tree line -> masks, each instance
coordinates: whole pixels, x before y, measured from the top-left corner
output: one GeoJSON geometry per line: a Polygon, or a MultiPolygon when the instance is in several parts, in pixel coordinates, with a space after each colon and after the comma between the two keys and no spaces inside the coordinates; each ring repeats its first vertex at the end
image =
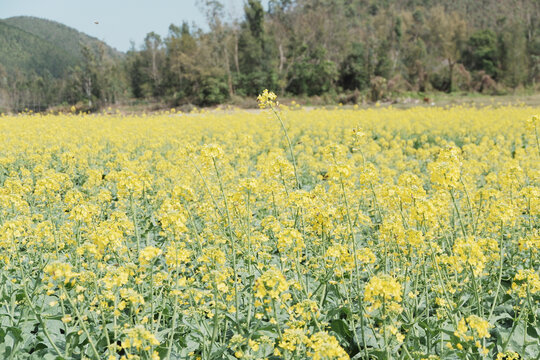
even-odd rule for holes
{"type": "Polygon", "coordinates": [[[522,87],[537,88],[540,79],[540,3],[535,0],[458,0],[451,2],[440,0],[270,0],[265,8],[260,0],[245,0],[241,19],[230,18],[222,1],[199,0],[209,25],[207,31],[191,27],[186,23],[170,26],[166,37],[150,32],[138,48],[134,44],[121,61],[105,63],[99,53],[88,51],[83,65],[58,82],[63,91],[58,99],[68,103],[85,103],[93,107],[106,105],[124,98],[153,99],[175,106],[190,104],[205,106],[223,103],[236,98],[253,97],[266,88],[286,96],[329,96],[351,102],[366,100],[377,101],[401,92],[460,91],[496,94],[522,87]]]}

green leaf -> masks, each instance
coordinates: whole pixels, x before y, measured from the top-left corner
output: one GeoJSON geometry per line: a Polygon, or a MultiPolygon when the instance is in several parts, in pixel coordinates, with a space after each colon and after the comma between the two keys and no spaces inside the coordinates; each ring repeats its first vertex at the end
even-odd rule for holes
{"type": "Polygon", "coordinates": [[[22,330],[18,328],[14,327],[9,327],[5,330],[7,330],[7,336],[11,337],[13,341],[14,345],[16,343],[24,340],[22,336],[22,330]]]}
{"type": "Polygon", "coordinates": [[[539,330],[539,329],[533,326],[528,326],[527,331],[527,335],[532,338],[535,339],[540,339],[539,330]]]}
{"type": "Polygon", "coordinates": [[[337,320],[332,320],[330,324],[331,330],[337,334],[341,339],[349,343],[352,339],[353,335],[345,321],[340,319],[335,319],[337,320]]]}

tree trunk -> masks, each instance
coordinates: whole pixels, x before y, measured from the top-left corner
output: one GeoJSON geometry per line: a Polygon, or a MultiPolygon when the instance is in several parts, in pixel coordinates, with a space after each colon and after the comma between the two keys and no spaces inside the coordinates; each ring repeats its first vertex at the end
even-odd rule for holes
{"type": "Polygon", "coordinates": [[[226,45],[224,47],[225,67],[226,66],[228,84],[229,94],[230,97],[232,97],[234,94],[232,79],[232,75],[231,75],[229,59],[228,51],[226,45]]]}
{"type": "Polygon", "coordinates": [[[283,48],[282,44],[280,42],[279,47],[279,54],[280,58],[279,69],[279,74],[283,73],[282,72],[285,61],[286,60],[284,55],[283,48]]]}
{"type": "Polygon", "coordinates": [[[92,97],[91,99],[92,93],[92,81],[90,77],[88,77],[85,82],[85,92],[87,96],[88,100],[88,105],[90,109],[92,106],[92,97]]]}
{"type": "Polygon", "coordinates": [[[453,71],[455,64],[456,63],[450,60],[452,59],[448,59],[449,65],[449,74],[448,89],[448,93],[451,93],[453,89],[453,71]]]}
{"type": "Polygon", "coordinates": [[[238,52],[239,54],[238,45],[238,38],[236,32],[235,35],[235,47],[234,56],[236,71],[238,75],[240,73],[239,64],[239,57],[238,52]]]}

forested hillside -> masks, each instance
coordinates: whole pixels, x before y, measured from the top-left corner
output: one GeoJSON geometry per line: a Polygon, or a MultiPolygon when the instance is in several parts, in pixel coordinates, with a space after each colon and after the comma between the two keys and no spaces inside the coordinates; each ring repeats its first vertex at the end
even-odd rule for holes
{"type": "Polygon", "coordinates": [[[0,21],[0,63],[6,72],[13,73],[19,71],[25,73],[29,73],[33,72],[41,76],[46,76],[61,77],[64,70],[68,67],[76,65],[76,58],[72,55],[62,49],[58,49],[55,45],[37,36],[15,27],[8,25],[5,21],[0,21]]]}
{"type": "MultiPolygon", "coordinates": [[[[173,106],[185,104],[212,105],[255,95],[265,88],[274,89],[279,95],[296,96],[319,96],[349,102],[374,101],[387,99],[404,92],[479,92],[487,94],[503,94],[522,88],[537,89],[540,81],[540,3],[535,0],[498,1],[494,0],[408,0],[367,1],[363,0],[270,0],[266,8],[259,0],[245,0],[244,13],[240,18],[231,18],[225,1],[198,0],[207,18],[209,31],[190,27],[187,23],[170,25],[168,34],[164,37],[154,32],[149,33],[142,44],[136,44],[125,57],[105,56],[105,51],[87,51],[86,64],[61,84],[58,101],[69,103],[86,103],[94,107],[109,104],[123,97],[156,101],[173,106]]],[[[18,20],[17,24],[26,23],[26,31],[44,33],[38,25],[32,25],[32,19],[18,20]]],[[[62,43],[71,43],[63,37],[62,43]]]]}
{"type": "MultiPolygon", "coordinates": [[[[67,26],[54,21],[27,16],[16,16],[1,21],[4,23],[23,30],[40,38],[67,52],[71,56],[80,60],[83,60],[82,46],[97,48],[104,45],[102,41],[71,28],[67,26]]],[[[121,58],[124,54],[108,46],[104,47],[105,57],[116,58],[121,58]]]]}
{"type": "Polygon", "coordinates": [[[43,19],[23,16],[0,20],[0,109],[19,111],[27,108],[38,111],[63,102],[69,103],[91,99],[96,86],[93,71],[104,75],[113,64],[120,64],[124,55],[96,39],[59,23],[43,19]]]}

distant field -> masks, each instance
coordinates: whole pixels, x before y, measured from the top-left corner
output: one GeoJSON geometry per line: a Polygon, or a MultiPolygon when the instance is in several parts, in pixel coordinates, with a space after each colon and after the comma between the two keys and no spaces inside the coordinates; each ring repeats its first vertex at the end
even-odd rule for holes
{"type": "Polygon", "coordinates": [[[403,110],[381,104],[377,107],[269,111],[204,111],[191,117],[169,111],[147,115],[25,115],[0,117],[0,349],[2,359],[459,359],[537,359],[540,355],[540,151],[538,142],[540,102],[536,95],[522,99],[527,105],[495,106],[415,107],[403,110]]]}
{"type": "MultiPolygon", "coordinates": [[[[364,103],[360,100],[357,107],[362,109],[391,106],[395,108],[404,109],[415,107],[449,106],[462,105],[482,107],[493,106],[524,105],[534,107],[540,107],[540,93],[518,93],[511,95],[488,96],[474,93],[470,94],[454,93],[450,94],[442,93],[423,94],[413,93],[394,96],[391,100],[382,101],[378,104],[368,101],[364,103]]],[[[116,105],[112,105],[109,110],[103,108],[104,112],[113,113],[117,111],[127,114],[155,113],[169,110],[170,106],[165,103],[141,100],[123,101],[116,105]]],[[[291,97],[282,99],[280,102],[293,108],[299,106],[309,109],[324,107],[328,108],[341,107],[349,109],[354,108],[354,104],[346,103],[339,105],[339,99],[326,102],[319,98],[311,98],[291,97]]],[[[251,109],[258,109],[257,102],[251,98],[236,98],[228,104],[206,108],[210,110],[251,109]]],[[[175,108],[179,111],[188,112],[198,108],[193,105],[182,105],[175,108]]],[[[60,111],[69,112],[70,106],[53,108],[54,112],[60,111]]]]}
{"type": "Polygon", "coordinates": [[[449,94],[440,93],[438,94],[424,96],[439,106],[462,104],[465,105],[486,106],[517,105],[524,105],[536,107],[540,106],[540,93],[529,93],[517,92],[516,94],[512,94],[495,96],[488,96],[476,93],[466,94],[461,93],[449,94]]]}

